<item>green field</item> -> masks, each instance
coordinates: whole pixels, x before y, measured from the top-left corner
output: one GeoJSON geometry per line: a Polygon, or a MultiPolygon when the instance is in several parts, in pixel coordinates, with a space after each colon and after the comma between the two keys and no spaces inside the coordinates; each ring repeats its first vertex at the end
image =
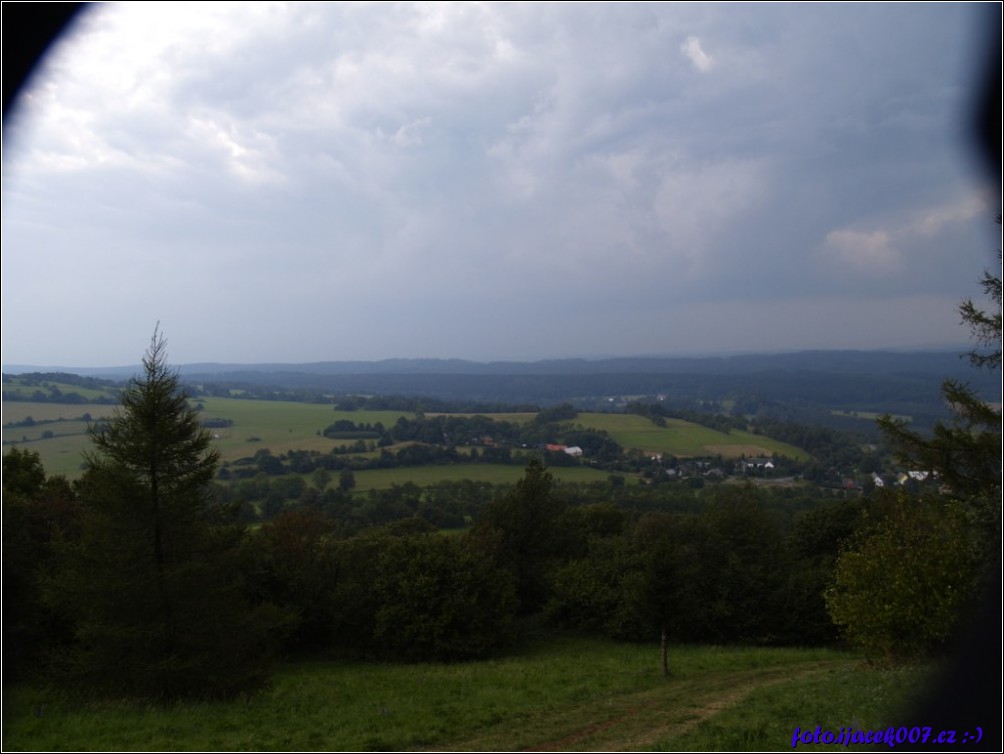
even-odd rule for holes
{"type": "Polygon", "coordinates": [[[275,456],[293,450],[315,450],[325,453],[343,442],[323,437],[323,430],[335,421],[345,419],[359,424],[380,422],[387,426],[393,425],[402,416],[412,416],[401,411],[333,411],[331,405],[227,398],[206,398],[198,400],[204,406],[203,417],[229,419],[234,426],[210,430],[217,438],[215,446],[225,462],[252,455],[261,448],[268,448],[275,456]]]}
{"type": "Polygon", "coordinates": [[[101,404],[60,404],[5,401],[2,405],[2,435],[5,451],[13,443],[18,443],[20,447],[39,453],[47,474],[61,474],[73,479],[79,475],[82,460],[81,453],[90,446],[87,431],[88,423],[80,418],[87,414],[94,420],[112,415],[117,406],[101,404]],[[9,426],[30,418],[37,423],[32,426],[9,426]]]}
{"type": "MultiPolygon", "coordinates": [[[[444,481],[461,479],[494,484],[514,484],[524,476],[525,468],[521,465],[472,464],[468,465],[436,465],[360,471],[355,472],[356,492],[365,492],[371,489],[385,489],[397,484],[413,483],[421,487],[444,481]]],[[[582,483],[607,481],[610,472],[584,467],[549,467],[549,471],[558,481],[582,483]]]]}
{"type": "MultiPolygon", "coordinates": [[[[393,425],[402,416],[414,416],[400,411],[336,411],[328,404],[207,397],[194,402],[203,404],[203,417],[230,420],[233,426],[212,429],[221,460],[232,462],[266,448],[276,456],[294,450],[326,452],[347,441],[324,438],[323,429],[341,418],[357,423],[393,425]]],[[[607,431],[622,447],[683,457],[723,455],[726,459],[743,455],[784,455],[796,460],[808,459],[808,455],[797,448],[767,438],[736,430],[726,434],[685,421],[670,419],[660,428],[644,417],[627,414],[581,413],[574,423],[582,427],[607,431]]],[[[61,404],[12,401],[3,403],[3,440],[6,448],[15,442],[39,454],[48,474],[62,474],[74,479],[80,472],[81,454],[89,445],[85,422],[79,418],[88,412],[94,420],[113,414],[114,406],[95,404],[61,404]],[[7,426],[24,421],[28,416],[37,422],[34,426],[7,426]]],[[[515,423],[532,421],[533,413],[485,414],[495,420],[515,423]]],[[[442,479],[443,468],[437,472],[414,469],[412,477],[442,479]]],[[[451,467],[472,479],[480,473],[472,466],[451,467]]],[[[589,469],[579,469],[585,479],[597,479],[600,473],[589,469]]],[[[505,474],[489,468],[486,481],[505,474]]]]}
{"type": "MultiPolygon", "coordinates": [[[[220,453],[222,461],[233,461],[253,454],[263,447],[277,455],[293,450],[315,450],[326,452],[341,442],[324,438],[323,429],[340,418],[360,423],[383,423],[390,426],[406,413],[397,411],[334,411],[330,405],[290,402],[207,397],[193,402],[203,404],[205,418],[230,419],[234,426],[211,430],[216,437],[215,447],[220,453]]],[[[3,439],[5,448],[14,442],[39,454],[48,474],[64,474],[72,479],[80,474],[81,453],[89,447],[85,423],[77,419],[88,412],[94,420],[112,415],[116,406],[90,404],[70,405],[66,404],[5,401],[3,405],[3,439]],[[29,427],[7,425],[23,421],[28,416],[41,424],[29,427]],[[42,439],[43,433],[52,433],[53,437],[42,439]]]]}
{"type": "Polygon", "coordinates": [[[575,421],[582,426],[607,431],[622,447],[669,454],[682,457],[721,455],[727,458],[737,458],[743,455],[782,455],[797,460],[805,460],[809,458],[808,454],[796,447],[745,431],[735,430],[727,434],[703,426],[677,419],[666,419],[666,427],[659,427],[645,417],[629,414],[581,413],[575,421]]]}
{"type": "Polygon", "coordinates": [[[91,400],[105,398],[116,398],[116,393],[111,390],[90,388],[69,384],[45,381],[44,385],[27,385],[20,382],[8,383],[3,384],[3,393],[17,395],[29,399],[37,391],[47,394],[51,393],[49,388],[53,388],[65,395],[75,393],[85,400],[91,400]]]}
{"type": "Polygon", "coordinates": [[[30,417],[37,421],[67,420],[89,414],[95,419],[111,416],[117,410],[117,405],[99,404],[64,404],[6,401],[2,403],[3,424],[18,422],[30,417]]]}
{"type": "MultiPolygon", "coordinates": [[[[874,422],[886,414],[877,412],[859,411],[831,410],[831,415],[864,420],[870,422],[874,422]]],[[[912,417],[907,415],[893,415],[892,418],[907,423],[912,422],[912,417]]]]}
{"type": "MultiPolygon", "coordinates": [[[[3,751],[124,750],[205,751],[296,750],[314,751],[419,750],[790,750],[794,727],[854,725],[858,730],[917,724],[899,711],[929,676],[931,668],[879,670],[863,665],[856,657],[831,650],[761,649],[683,646],[670,648],[670,678],[659,673],[658,646],[572,638],[539,641],[508,657],[484,662],[407,665],[345,661],[316,661],[280,666],[270,689],[252,698],[225,703],[180,703],[164,708],[141,703],[84,701],[36,688],[6,689],[3,751]]],[[[834,750],[834,746],[798,746],[799,750],[834,750]]]]}
{"type": "Polygon", "coordinates": [[[481,416],[488,417],[497,422],[505,422],[513,424],[525,424],[530,422],[536,417],[536,413],[532,412],[509,412],[487,413],[466,413],[460,412],[456,413],[430,412],[426,412],[426,416],[430,417],[441,416],[452,416],[469,418],[477,416],[481,416]]]}

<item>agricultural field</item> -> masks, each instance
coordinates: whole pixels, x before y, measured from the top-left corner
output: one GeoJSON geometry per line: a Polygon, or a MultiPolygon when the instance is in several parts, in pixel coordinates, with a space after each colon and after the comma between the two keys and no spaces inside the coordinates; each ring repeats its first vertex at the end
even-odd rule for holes
{"type": "Polygon", "coordinates": [[[107,389],[86,387],[72,384],[48,381],[42,381],[37,383],[28,383],[23,380],[19,380],[3,384],[3,393],[19,396],[19,400],[30,400],[32,396],[39,392],[47,395],[60,394],[67,396],[74,394],[82,398],[84,402],[98,400],[115,400],[117,395],[115,391],[107,389]]]}
{"type": "MultiPolygon", "coordinates": [[[[870,422],[874,422],[883,416],[883,413],[865,411],[831,410],[831,415],[848,418],[859,419],[870,422]]],[[[892,415],[892,418],[905,423],[911,423],[912,417],[908,415],[892,415]]]]}
{"type": "MultiPolygon", "coordinates": [[[[5,695],[4,751],[100,750],[247,751],[257,750],[348,751],[608,750],[615,751],[790,750],[793,730],[821,723],[870,730],[917,723],[905,712],[932,674],[930,665],[884,670],[863,664],[858,657],[834,650],[692,646],[671,646],[669,678],[659,672],[658,645],[625,644],[593,639],[556,638],[534,642],[513,655],[483,662],[396,664],[338,660],[292,663],[279,666],[271,688],[247,700],[211,703],[178,703],[164,708],[142,703],[76,700],[42,688],[18,688],[5,695]]],[[[798,749],[833,750],[832,745],[799,745],[798,749]]]]}
{"type": "MultiPolygon", "coordinates": [[[[338,419],[363,424],[394,425],[402,415],[412,419],[415,415],[400,411],[337,411],[327,404],[212,397],[201,397],[192,402],[202,406],[202,417],[228,421],[228,426],[210,428],[223,463],[254,455],[260,449],[267,448],[276,456],[295,450],[326,452],[350,441],[325,438],[322,431],[338,419]]],[[[666,427],[659,427],[646,418],[632,414],[580,413],[574,423],[582,427],[605,431],[624,448],[687,457],[720,455],[727,458],[779,454],[799,461],[809,458],[801,449],[761,436],[735,430],[727,434],[682,420],[666,419],[666,427]]],[[[81,454],[89,445],[86,415],[93,421],[112,415],[116,406],[100,404],[68,404],[9,401],[3,403],[3,441],[6,448],[14,442],[39,454],[48,473],[75,478],[80,474],[81,454]],[[23,425],[30,416],[33,425],[23,425]]],[[[466,466],[456,467],[414,468],[407,474],[400,470],[402,481],[439,480],[462,473],[464,478],[492,481],[518,476],[519,467],[466,466]]],[[[499,422],[522,423],[532,421],[534,413],[482,414],[499,422]]],[[[579,481],[605,478],[605,474],[589,468],[569,468],[560,475],[580,475],[579,481]]],[[[387,477],[386,472],[359,474],[359,489],[366,489],[366,475],[387,477]]]]}
{"type": "Polygon", "coordinates": [[[330,404],[313,404],[292,402],[205,397],[195,402],[203,405],[202,415],[206,419],[226,419],[233,422],[232,426],[212,429],[222,461],[231,461],[252,455],[261,448],[267,448],[276,456],[292,450],[314,450],[326,452],[343,442],[323,437],[323,429],[338,420],[349,420],[359,424],[380,422],[387,426],[392,425],[402,416],[413,416],[402,411],[335,411],[330,404]]]}
{"type": "Polygon", "coordinates": [[[11,401],[2,403],[2,435],[4,452],[14,443],[25,449],[39,453],[47,473],[63,475],[71,479],[79,475],[83,451],[89,447],[88,420],[84,417],[89,416],[91,422],[111,416],[117,406],[104,404],[64,404],[11,401]]]}
{"type": "Polygon", "coordinates": [[[6,401],[2,403],[3,423],[6,430],[7,425],[22,422],[30,418],[37,422],[59,422],[74,421],[87,414],[94,420],[112,416],[116,409],[117,405],[101,404],[66,404],[34,402],[6,401]]]}
{"type": "MultiPolygon", "coordinates": [[[[232,422],[231,426],[211,429],[222,461],[233,461],[253,454],[263,447],[278,455],[293,450],[315,450],[326,452],[339,443],[321,435],[324,428],[338,419],[348,419],[356,422],[393,424],[405,412],[385,411],[334,412],[330,405],[292,402],[206,397],[192,402],[202,405],[204,419],[226,419],[232,422]]],[[[5,449],[13,443],[38,453],[48,474],[64,474],[71,479],[80,475],[81,453],[88,448],[87,423],[79,418],[89,413],[93,421],[113,415],[116,406],[100,404],[66,404],[5,401],[3,405],[3,441],[5,449]],[[19,424],[29,417],[36,423],[30,427],[19,424]]]]}
{"type": "Polygon", "coordinates": [[[531,422],[535,417],[537,413],[529,412],[508,412],[486,413],[464,413],[460,412],[454,413],[430,412],[426,412],[426,416],[430,417],[441,416],[451,416],[467,418],[478,416],[485,416],[490,418],[495,421],[516,424],[525,424],[531,422]]]}
{"type": "MultiPolygon", "coordinates": [[[[360,493],[373,489],[386,489],[394,485],[402,485],[410,482],[422,487],[460,478],[476,482],[485,482],[495,485],[514,484],[524,476],[525,469],[523,465],[472,464],[468,465],[435,465],[359,471],[355,472],[356,486],[353,491],[360,493]]],[[[584,467],[574,466],[570,467],[552,467],[548,469],[556,480],[575,483],[606,482],[610,472],[584,467]]]]}
{"type": "Polygon", "coordinates": [[[806,460],[809,456],[799,448],[758,435],[743,431],[734,430],[727,434],[686,421],[675,419],[666,419],[666,427],[659,427],[646,417],[630,414],[580,413],[575,422],[584,427],[607,431],[623,448],[665,453],[681,457],[692,457],[718,455],[728,458],[737,458],[743,455],[783,455],[796,460],[806,460]]]}

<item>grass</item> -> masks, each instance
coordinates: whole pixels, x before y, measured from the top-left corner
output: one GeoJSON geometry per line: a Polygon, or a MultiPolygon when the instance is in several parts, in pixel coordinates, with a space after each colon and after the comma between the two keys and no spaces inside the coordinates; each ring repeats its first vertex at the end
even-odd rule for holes
{"type": "MultiPolygon", "coordinates": [[[[860,419],[865,420],[872,423],[886,414],[879,412],[839,410],[831,410],[831,414],[837,416],[860,419]]],[[[908,423],[912,421],[912,417],[908,415],[891,415],[894,419],[908,423]]]]}
{"type": "Polygon", "coordinates": [[[89,413],[93,420],[111,416],[117,406],[104,404],[65,404],[18,402],[2,402],[3,420],[2,438],[5,449],[14,443],[25,449],[39,453],[47,473],[51,475],[61,474],[73,479],[80,475],[81,453],[90,446],[87,432],[88,423],[80,418],[89,413]],[[29,417],[37,423],[32,426],[6,426],[23,421],[29,417]]]}
{"type": "Polygon", "coordinates": [[[29,398],[37,391],[47,394],[51,393],[49,388],[55,388],[64,394],[75,393],[85,400],[93,400],[99,398],[114,398],[117,394],[112,390],[97,388],[88,388],[81,386],[64,383],[45,381],[45,384],[29,385],[19,381],[3,384],[3,393],[13,394],[29,398]]]}
{"type": "Polygon", "coordinates": [[[734,430],[727,434],[696,424],[677,419],[666,419],[666,427],[659,427],[645,417],[628,414],[581,413],[575,422],[583,426],[606,431],[623,447],[670,454],[682,457],[721,455],[725,457],[738,457],[742,455],[783,455],[796,460],[807,460],[810,456],[799,448],[762,436],[739,430],[734,430]]]}
{"type": "Polygon", "coordinates": [[[900,725],[893,710],[910,695],[907,689],[924,678],[925,670],[881,671],[861,667],[855,657],[831,650],[722,648],[685,646],[670,648],[671,676],[664,680],[658,671],[658,647],[588,639],[562,638],[534,643],[512,657],[475,663],[398,665],[340,661],[318,661],[281,665],[270,689],[248,700],[214,703],[187,703],[164,707],[121,701],[74,700],[54,691],[26,687],[5,695],[3,750],[312,750],[537,750],[788,749],[794,727],[821,724],[900,725]]]}
{"type": "Polygon", "coordinates": [[[11,401],[2,403],[4,425],[22,421],[30,417],[37,421],[63,421],[75,419],[89,413],[94,420],[104,417],[111,417],[118,405],[100,404],[71,404],[16,402],[11,401]]]}
{"type": "Polygon", "coordinates": [[[441,413],[427,412],[426,417],[447,416],[452,416],[468,418],[479,416],[483,416],[488,417],[497,422],[505,422],[513,424],[529,424],[536,416],[536,412],[509,412],[487,413],[441,413]]]}
{"type": "MultiPolygon", "coordinates": [[[[903,716],[905,710],[916,708],[920,690],[924,689],[933,673],[931,666],[910,666],[886,669],[869,668],[849,664],[796,678],[785,684],[764,684],[718,715],[704,719],[683,733],[662,738],[654,748],[665,751],[708,750],[773,750],[790,747],[794,729],[813,730],[818,726],[837,733],[844,727],[859,731],[884,729],[891,725],[912,725],[916,722],[903,716]]],[[[833,750],[834,744],[804,744],[798,741],[797,749],[814,751],[833,750]]]]}
{"type": "MultiPolygon", "coordinates": [[[[267,448],[276,456],[292,450],[315,450],[326,452],[341,442],[325,438],[322,430],[337,420],[346,419],[359,423],[382,423],[392,426],[405,413],[397,411],[333,411],[330,405],[292,402],[207,397],[199,399],[204,408],[203,417],[230,419],[233,426],[210,430],[217,436],[215,446],[224,462],[254,455],[258,449],[267,448]]],[[[29,417],[46,423],[28,427],[13,426],[2,429],[5,448],[14,442],[39,454],[47,473],[76,478],[80,475],[81,454],[89,445],[85,422],[78,420],[85,413],[90,413],[93,419],[110,416],[117,406],[93,404],[64,404],[21,402],[3,402],[3,423],[7,425],[29,417]],[[51,432],[53,437],[43,438],[43,432],[51,432]]]]}
{"type": "MultiPolygon", "coordinates": [[[[371,489],[386,489],[396,484],[413,483],[421,487],[428,486],[443,481],[463,479],[494,484],[514,484],[524,476],[525,468],[521,465],[464,464],[460,465],[436,465],[355,471],[356,492],[365,492],[371,489]]],[[[582,467],[549,467],[549,471],[558,481],[575,482],[606,482],[611,472],[582,467]]]]}
{"type": "MultiPolygon", "coordinates": [[[[204,397],[197,401],[202,404],[204,418],[230,419],[232,426],[212,429],[221,460],[232,462],[266,448],[276,456],[294,450],[328,452],[332,447],[350,442],[323,437],[323,429],[338,420],[348,420],[360,424],[394,425],[400,417],[413,415],[398,411],[336,411],[328,404],[204,397]]],[[[729,458],[744,455],[784,455],[794,459],[807,459],[808,455],[797,448],[760,436],[735,430],[727,434],[681,420],[666,420],[667,427],[658,427],[646,418],[635,415],[583,412],[574,422],[580,426],[607,431],[622,447],[685,457],[719,455],[729,458]]],[[[22,402],[3,402],[4,425],[22,421],[29,416],[45,423],[29,427],[10,426],[3,429],[4,446],[16,442],[39,454],[48,473],[75,478],[80,474],[81,452],[88,447],[85,422],[78,419],[87,412],[95,419],[112,415],[115,406],[92,404],[76,405],[22,402]]],[[[532,420],[532,413],[485,414],[497,420],[517,423],[532,420]]],[[[436,481],[445,478],[442,473],[414,470],[412,482],[430,473],[436,481]]],[[[581,469],[581,479],[588,480],[600,478],[594,470],[581,469]]],[[[485,472],[487,482],[507,475],[495,470],[485,472]]],[[[470,476],[473,472],[464,466],[462,478],[484,478],[470,476]]]]}
{"type": "Polygon", "coordinates": [[[233,426],[211,430],[217,437],[215,446],[225,462],[253,455],[259,449],[268,448],[275,456],[293,450],[315,450],[325,453],[341,441],[323,437],[323,430],[335,421],[345,419],[359,424],[379,422],[391,427],[402,416],[409,415],[399,411],[360,411],[356,412],[334,411],[330,405],[277,401],[251,400],[227,398],[205,398],[200,401],[204,407],[203,415],[207,418],[220,418],[232,420],[233,426]]]}

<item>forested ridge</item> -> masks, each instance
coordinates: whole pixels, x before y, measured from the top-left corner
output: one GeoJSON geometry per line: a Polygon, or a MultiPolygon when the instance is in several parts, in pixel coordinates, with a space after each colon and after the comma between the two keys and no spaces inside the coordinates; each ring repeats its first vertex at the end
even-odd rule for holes
{"type": "MultiPolygon", "coordinates": [[[[535,406],[530,422],[496,421],[485,416],[425,413],[436,398],[344,395],[323,397],[350,416],[378,405],[407,405],[415,412],[391,424],[339,418],[323,430],[324,437],[372,444],[379,451],[367,464],[514,462],[524,468],[516,484],[445,481],[425,486],[405,484],[360,495],[354,490],[362,456],[342,464],[337,453],[262,450],[246,460],[222,465],[210,429],[228,424],[202,415],[198,396],[233,387],[186,382],[166,362],[166,341],[156,332],[138,377],[120,386],[87,382],[86,389],[114,389],[122,403],[115,415],[93,424],[83,477],[73,482],[46,472],[37,453],[14,446],[3,458],[5,642],[15,660],[4,664],[5,682],[53,682],[84,693],[158,700],[230,698],[262,689],[276,660],[335,655],[398,662],[449,662],[494,657],[513,651],[528,632],[572,633],[627,642],[706,643],[752,646],[836,646],[849,641],[875,663],[896,663],[938,656],[965,628],[966,611],[994,576],[1000,550],[1000,414],[963,383],[945,382],[955,420],[926,437],[903,420],[887,415],[878,424],[902,464],[926,472],[899,485],[831,489],[814,482],[811,462],[778,486],[753,484],[777,462],[783,472],[792,459],[740,457],[731,473],[715,467],[715,459],[670,459],[627,452],[607,435],[576,424],[580,411],[572,402],[535,406]],[[609,474],[605,482],[560,483],[549,468],[578,463],[582,451],[609,474]]],[[[657,397],[625,401],[621,409],[657,427],[679,420],[724,434],[752,429],[789,439],[834,462],[848,453],[861,465],[874,449],[831,429],[792,424],[733,399],[731,410],[713,398],[676,402],[657,397]]],[[[53,395],[54,374],[37,383],[53,395]]]]}
{"type": "MultiPolygon", "coordinates": [[[[884,352],[826,351],[710,358],[656,358],[483,363],[442,360],[390,360],[383,362],[336,362],[295,365],[190,365],[178,369],[192,394],[239,394],[259,398],[325,401],[334,396],[368,395],[372,400],[408,396],[429,411],[483,411],[515,406],[544,406],[570,402],[583,409],[600,407],[623,396],[660,397],[674,407],[710,412],[727,403],[740,404],[734,411],[836,427],[851,425],[833,411],[883,412],[913,417],[916,426],[928,428],[949,414],[936,388],[946,376],[971,383],[976,392],[990,398],[1000,390],[992,374],[971,370],[957,352],[884,352]]],[[[133,369],[42,372],[22,367],[4,370],[4,400],[83,402],[83,396],[65,388],[55,394],[40,387],[43,382],[113,389],[137,370],[133,369]],[[14,380],[36,382],[32,389],[10,387],[14,380]]]]}

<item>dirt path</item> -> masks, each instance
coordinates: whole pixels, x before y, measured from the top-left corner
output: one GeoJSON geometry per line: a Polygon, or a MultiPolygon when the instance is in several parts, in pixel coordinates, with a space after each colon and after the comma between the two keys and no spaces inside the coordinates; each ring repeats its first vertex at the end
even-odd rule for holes
{"type": "Polygon", "coordinates": [[[676,681],[670,678],[664,686],[643,692],[594,701],[572,711],[564,710],[541,726],[539,719],[533,728],[553,730],[553,738],[513,741],[511,733],[491,732],[468,740],[452,742],[448,750],[463,751],[488,750],[550,751],[637,751],[644,750],[671,736],[680,735],[741,701],[756,690],[833,669],[841,665],[840,661],[821,661],[780,667],[723,673],[719,672],[676,681]]]}

